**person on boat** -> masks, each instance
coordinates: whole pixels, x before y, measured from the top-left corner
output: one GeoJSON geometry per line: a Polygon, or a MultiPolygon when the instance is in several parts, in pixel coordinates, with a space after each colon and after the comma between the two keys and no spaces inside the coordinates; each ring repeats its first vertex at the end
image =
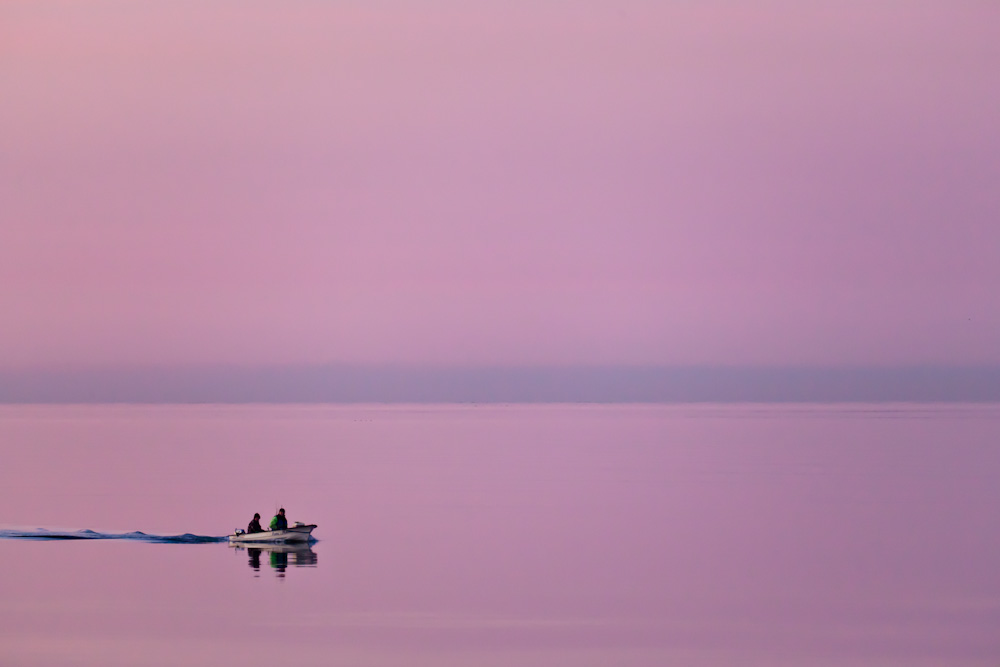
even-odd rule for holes
{"type": "Polygon", "coordinates": [[[286,530],[288,526],[284,508],[280,508],[277,515],[273,517],[270,523],[270,530],[286,530]]]}
{"type": "Polygon", "coordinates": [[[255,533],[263,532],[260,522],[260,517],[259,513],[255,513],[253,519],[248,525],[247,532],[248,534],[255,533]]]}

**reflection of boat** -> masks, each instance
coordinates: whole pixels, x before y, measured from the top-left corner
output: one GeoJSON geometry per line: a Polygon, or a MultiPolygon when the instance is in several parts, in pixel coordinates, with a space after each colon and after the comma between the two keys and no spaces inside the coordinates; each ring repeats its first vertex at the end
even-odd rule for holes
{"type": "Polygon", "coordinates": [[[284,530],[269,530],[256,533],[246,533],[239,529],[233,534],[228,536],[229,542],[233,544],[272,544],[305,543],[311,539],[311,532],[317,527],[314,523],[309,525],[298,523],[284,530]]]}
{"type": "Polygon", "coordinates": [[[318,557],[308,544],[300,542],[295,544],[255,543],[229,543],[237,551],[247,551],[249,566],[255,571],[259,571],[261,566],[261,553],[265,551],[268,555],[267,563],[273,568],[277,570],[277,576],[283,579],[286,567],[317,567],[318,557]]]}
{"type": "Polygon", "coordinates": [[[303,543],[263,543],[259,544],[253,543],[248,544],[242,543],[231,542],[229,546],[239,551],[248,550],[261,551],[269,553],[292,554],[316,554],[312,550],[311,545],[303,543]]]}

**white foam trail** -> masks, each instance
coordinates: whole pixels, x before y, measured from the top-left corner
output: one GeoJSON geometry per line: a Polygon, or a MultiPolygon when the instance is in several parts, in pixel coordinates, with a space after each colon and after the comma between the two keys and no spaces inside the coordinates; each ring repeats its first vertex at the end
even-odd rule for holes
{"type": "Polygon", "coordinates": [[[154,543],[172,543],[189,544],[222,542],[227,540],[227,536],[207,536],[188,533],[170,536],[149,534],[138,531],[126,533],[102,533],[87,529],[71,531],[40,529],[0,529],[0,539],[47,540],[127,540],[154,543]]]}

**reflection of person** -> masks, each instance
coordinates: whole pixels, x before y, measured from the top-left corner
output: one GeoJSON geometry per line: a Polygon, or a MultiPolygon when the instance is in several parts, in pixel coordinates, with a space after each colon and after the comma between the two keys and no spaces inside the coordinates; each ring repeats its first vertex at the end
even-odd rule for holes
{"type": "Polygon", "coordinates": [[[282,579],[288,566],[288,554],[282,551],[272,551],[269,555],[270,563],[271,567],[277,570],[277,576],[282,579]]]}
{"type": "Polygon", "coordinates": [[[270,523],[270,530],[286,530],[288,526],[284,508],[280,508],[276,516],[273,517],[270,523]]]}
{"type": "Polygon", "coordinates": [[[252,521],[248,524],[247,533],[255,533],[264,532],[260,524],[260,517],[259,513],[255,513],[252,521]]]}
{"type": "Polygon", "coordinates": [[[248,548],[249,561],[249,565],[254,571],[259,571],[260,567],[260,561],[261,549],[248,548]]]}

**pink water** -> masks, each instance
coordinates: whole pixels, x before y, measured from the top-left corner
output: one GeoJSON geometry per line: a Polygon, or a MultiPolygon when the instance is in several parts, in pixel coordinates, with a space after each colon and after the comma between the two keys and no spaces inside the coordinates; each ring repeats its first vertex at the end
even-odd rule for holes
{"type": "Polygon", "coordinates": [[[248,553],[220,544],[158,544],[112,540],[37,541],[0,538],[0,665],[273,665],[518,665],[1000,665],[1000,406],[0,406],[0,528],[223,535],[245,525],[256,510],[267,520],[280,502],[291,519],[319,523],[312,556],[278,569],[266,552],[255,570],[248,553]]]}

